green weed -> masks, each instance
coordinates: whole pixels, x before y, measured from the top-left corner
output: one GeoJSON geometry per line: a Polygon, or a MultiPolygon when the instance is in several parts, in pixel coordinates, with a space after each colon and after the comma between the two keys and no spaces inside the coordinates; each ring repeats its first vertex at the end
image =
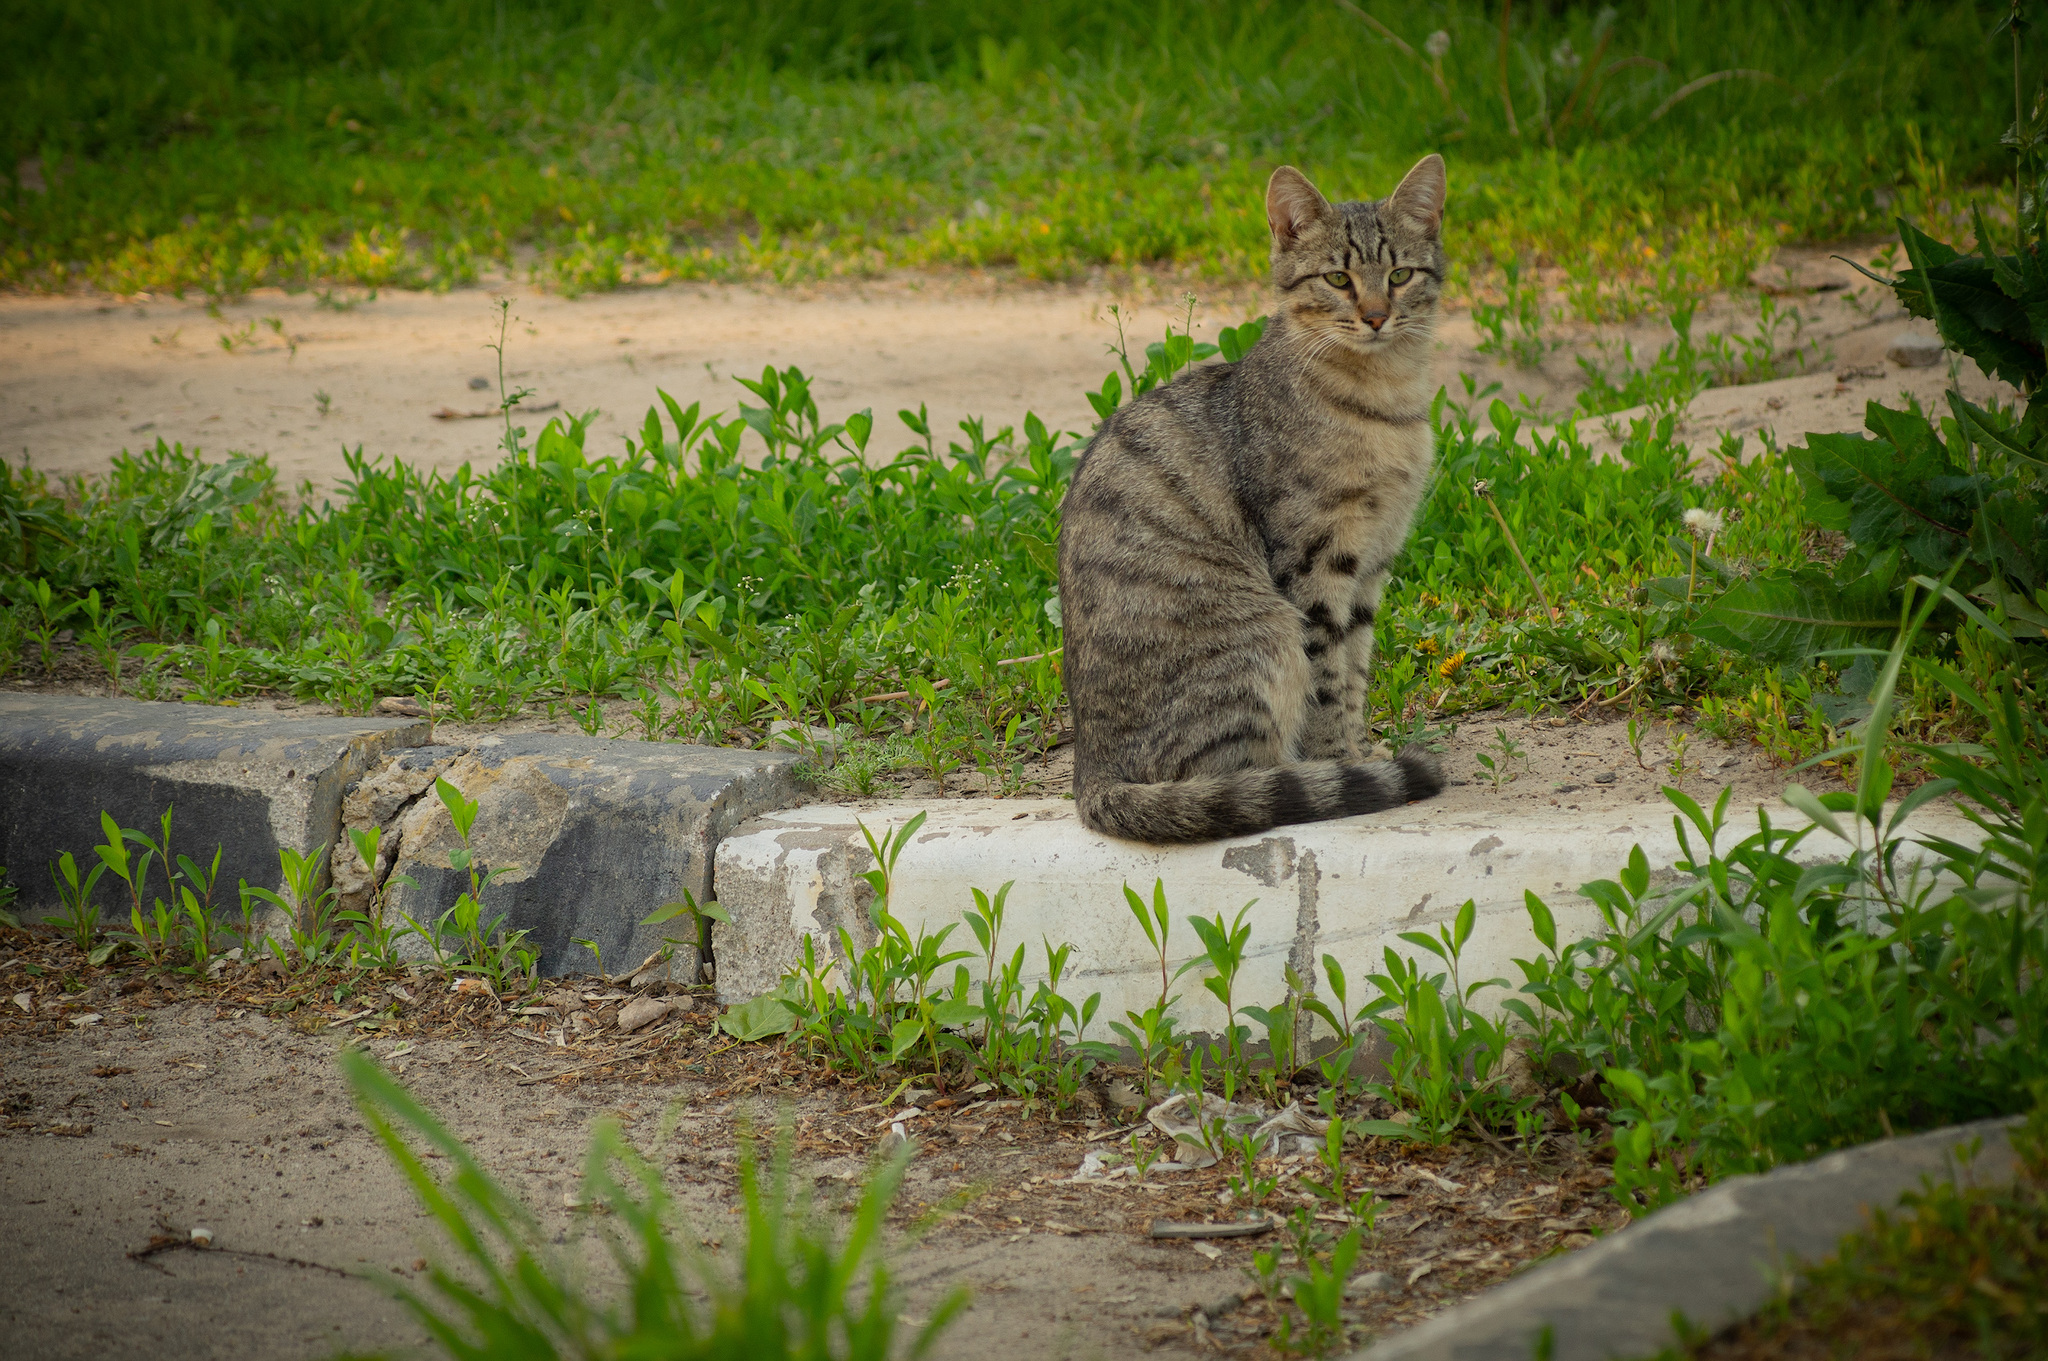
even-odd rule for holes
{"type": "Polygon", "coordinates": [[[1906,9],[1870,26],[1857,6],[1667,1],[1617,11],[1585,5],[1512,7],[1502,48],[1499,6],[1464,0],[1393,18],[1400,43],[1346,12],[1191,4],[1163,29],[1150,8],[1124,0],[986,10],[885,0],[855,23],[821,0],[761,12],[722,2],[681,10],[647,0],[592,11],[373,0],[347,24],[300,0],[245,25],[233,0],[88,10],[37,0],[19,9],[0,79],[17,96],[0,116],[0,163],[11,168],[0,284],[241,294],[262,285],[317,289],[337,309],[391,287],[449,287],[515,268],[564,293],[673,279],[793,279],[911,267],[1000,268],[1042,278],[1163,266],[1248,279],[1263,266],[1267,238],[1255,186],[1278,158],[1353,192],[1384,186],[1424,149],[1453,153],[1452,256],[1475,281],[1512,267],[1558,271],[1568,307],[1588,318],[1663,308],[1673,292],[1738,286],[1781,238],[1834,239],[1889,229],[1888,210],[1955,212],[1997,177],[1986,148],[2010,119],[1994,81],[1954,80],[1986,55],[1981,17],[1952,5],[1906,9]],[[1429,29],[1448,40],[1424,59],[1429,29]]]}
{"type": "MultiPolygon", "coordinates": [[[[601,1300],[584,1285],[576,1254],[558,1251],[535,1212],[494,1180],[465,1145],[364,1053],[345,1049],[339,1060],[359,1110],[454,1250],[426,1271],[427,1287],[419,1290],[366,1273],[396,1295],[449,1355],[460,1358],[587,1358],[651,1354],[687,1358],[731,1356],[886,1361],[896,1353],[900,1305],[879,1252],[884,1216],[900,1185],[908,1153],[876,1167],[863,1190],[843,1241],[837,1243],[794,1189],[788,1138],[777,1145],[764,1177],[754,1141],[740,1144],[741,1241],[731,1264],[693,1248],[658,1168],[627,1142],[613,1120],[598,1123],[584,1165],[578,1203],[593,1215],[592,1230],[624,1279],[613,1300],[601,1300]],[[436,1177],[427,1158],[445,1159],[451,1171],[436,1177]]],[[[965,1305],[964,1291],[944,1298],[910,1338],[909,1355],[922,1355],[965,1305]]]]}

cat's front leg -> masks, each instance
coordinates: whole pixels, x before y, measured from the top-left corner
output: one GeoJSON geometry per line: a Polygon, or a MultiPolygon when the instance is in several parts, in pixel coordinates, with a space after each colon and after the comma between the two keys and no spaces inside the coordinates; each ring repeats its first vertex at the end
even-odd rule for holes
{"type": "Polygon", "coordinates": [[[1361,583],[1349,610],[1344,648],[1342,716],[1344,746],[1349,759],[1361,759],[1374,753],[1367,708],[1370,666],[1374,648],[1374,630],[1387,574],[1380,573],[1361,583]]]}
{"type": "Polygon", "coordinates": [[[1297,750],[1300,760],[1357,759],[1344,709],[1348,687],[1347,676],[1349,665],[1346,644],[1346,617],[1342,601],[1312,600],[1298,603],[1303,613],[1303,644],[1312,681],[1306,696],[1307,709],[1297,750]]]}

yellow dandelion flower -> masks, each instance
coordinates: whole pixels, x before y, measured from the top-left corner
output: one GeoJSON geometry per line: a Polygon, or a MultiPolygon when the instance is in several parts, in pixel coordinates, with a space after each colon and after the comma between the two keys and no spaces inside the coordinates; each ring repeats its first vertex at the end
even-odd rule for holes
{"type": "Polygon", "coordinates": [[[1435,655],[1439,649],[1439,643],[1433,638],[1423,638],[1416,645],[1416,650],[1426,656],[1435,655]]]}
{"type": "Polygon", "coordinates": [[[1452,678],[1462,666],[1466,659],[1467,654],[1464,650],[1460,650],[1445,658],[1443,662],[1438,666],[1437,670],[1440,677],[1447,680],[1452,678]]]}

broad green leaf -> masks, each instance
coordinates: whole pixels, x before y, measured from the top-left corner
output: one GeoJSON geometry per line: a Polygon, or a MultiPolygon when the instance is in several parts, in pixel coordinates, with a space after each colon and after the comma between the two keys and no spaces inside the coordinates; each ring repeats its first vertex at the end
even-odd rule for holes
{"type": "Polygon", "coordinates": [[[924,1026],[921,1020],[914,1018],[897,1022],[891,1029],[891,1061],[899,1061],[917,1044],[924,1034],[924,1026]]]}
{"type": "Polygon", "coordinates": [[[751,1042],[787,1033],[795,1027],[796,1015],[778,993],[769,993],[729,1008],[718,1019],[718,1029],[737,1040],[751,1042]]]}
{"type": "Polygon", "coordinates": [[[1525,890],[1525,905],[1531,919],[1532,929],[1538,941],[1553,953],[1556,949],[1556,929],[1554,917],[1547,905],[1532,890],[1525,890]]]}
{"type": "Polygon", "coordinates": [[[1856,645],[1888,642],[1899,623],[1885,584],[1866,576],[1843,587],[1819,572],[1804,570],[1796,573],[1762,576],[1734,585],[1717,598],[1694,623],[1693,632],[1699,638],[1762,661],[1784,664],[1798,663],[1817,653],[1856,645]]]}
{"type": "Polygon", "coordinates": [[[1784,802],[1805,815],[1815,823],[1845,841],[1853,841],[1853,837],[1844,829],[1831,810],[1824,806],[1818,797],[1805,787],[1798,785],[1789,785],[1783,796],[1784,802]]]}
{"type": "Polygon", "coordinates": [[[1914,267],[1901,272],[1894,291],[1910,313],[1934,320],[1945,342],[1976,360],[1980,367],[2024,390],[2038,389],[2045,373],[2042,349],[2027,314],[2027,308],[2000,289],[1992,264],[1980,257],[1965,257],[1899,219],[1900,236],[1914,267]]]}
{"type": "Polygon", "coordinates": [[[955,1027],[969,1024],[983,1018],[985,1012],[979,1004],[948,998],[934,1003],[932,1007],[932,1020],[941,1027],[955,1027]]]}

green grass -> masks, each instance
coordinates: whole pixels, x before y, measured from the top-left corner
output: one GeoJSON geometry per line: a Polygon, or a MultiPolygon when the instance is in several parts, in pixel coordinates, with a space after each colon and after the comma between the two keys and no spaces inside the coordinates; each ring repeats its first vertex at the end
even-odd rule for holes
{"type": "MultiPolygon", "coordinates": [[[[224,703],[271,692],[364,712],[383,694],[418,695],[443,717],[483,722],[537,709],[576,716],[588,732],[760,746],[777,720],[860,735],[831,782],[863,794],[888,770],[982,769],[996,791],[1022,791],[1021,763],[1059,742],[1065,721],[1053,552],[1066,478],[1085,437],[1026,419],[1022,432],[968,421],[951,441],[905,417],[819,412],[803,375],[791,370],[744,382],[736,415],[707,415],[660,400],[623,454],[593,454],[574,419],[507,431],[513,452],[493,467],[444,475],[358,454],[337,493],[288,495],[265,462],[163,445],[116,457],[108,475],[52,486],[27,467],[0,476],[0,520],[15,527],[0,551],[0,673],[47,681],[87,663],[130,695],[224,703]]],[[[1639,425],[1619,462],[1600,462],[1569,437],[1515,441],[1516,419],[1485,391],[1439,402],[1440,469],[1383,610],[1369,717],[1396,744],[1477,709],[1696,717],[1725,738],[1755,737],[1786,762],[1821,755],[1858,711],[1833,695],[1829,669],[1779,668],[1690,638],[1696,614],[1731,579],[1809,562],[1804,493],[1788,460],[1770,450],[1697,483],[1667,421],[1639,425]],[[1703,555],[1682,522],[1696,508],[1718,513],[1729,526],[1703,555]]],[[[1972,721],[1949,698],[1908,685],[1900,721],[1919,736],[1968,735],[1972,721]]]]}
{"type": "MultiPolygon", "coordinates": [[[[997,789],[1016,786],[1015,763],[1059,740],[1064,710],[1053,555],[1060,495],[1082,438],[1027,419],[1022,432],[970,423],[950,442],[856,412],[825,421],[801,375],[789,370],[747,383],[734,417],[653,405],[637,441],[619,456],[587,452],[575,420],[510,434],[516,452],[492,468],[445,475],[360,456],[334,496],[288,495],[262,460],[213,461],[162,443],[57,489],[26,468],[0,479],[0,517],[17,527],[0,556],[0,671],[35,680],[87,661],[131,695],[223,703],[279,692],[361,713],[383,694],[418,694],[443,715],[475,722],[539,708],[578,715],[595,732],[629,700],[637,736],[757,746],[774,720],[847,728],[866,737],[839,778],[857,788],[884,768],[983,768],[997,789]],[[736,457],[744,439],[767,456],[736,457]]],[[[1623,462],[1601,462],[1565,439],[1516,444],[1507,408],[1480,392],[1440,404],[1441,468],[1384,611],[1371,715],[1391,741],[1475,708],[1576,706],[1616,713],[1702,705],[1730,734],[1757,731],[1791,743],[1824,677],[1789,676],[1685,638],[1693,544],[1680,531],[1688,508],[1715,509],[1732,522],[1715,555],[1741,572],[1806,562],[1800,486],[1784,459],[1768,454],[1695,484],[1667,426],[1639,428],[1623,462]],[[1559,618],[1546,618],[1493,512],[1472,489],[1483,478],[1559,618]]],[[[1816,720],[1785,754],[1813,755],[1828,731],[1816,720]]]]}
{"type": "Polygon", "coordinates": [[[32,0],[15,7],[0,69],[0,285],[238,293],[261,284],[453,285],[506,269],[569,291],[666,278],[800,278],[908,267],[1008,267],[1041,278],[1101,267],[1249,278],[1263,267],[1262,176],[1278,161],[1299,163],[1340,194],[1381,193],[1418,153],[1441,148],[1452,158],[1451,249],[1474,286],[1512,262],[1556,266],[1572,308],[1584,316],[1623,315],[1737,282],[1781,240],[1889,231],[1893,211],[1945,218],[2004,173],[1995,138],[2011,117],[2003,78],[1947,79],[1998,59],[1994,3],[1783,6],[1759,0],[1656,0],[1602,24],[1595,5],[1513,6],[1503,55],[1498,7],[1468,0],[1376,12],[1398,41],[1343,3],[1161,6],[1118,0],[996,8],[899,0],[759,7],[653,0],[618,5],[182,0],[32,0]],[[10,177],[32,160],[46,192],[10,177]],[[1440,62],[1424,50],[1433,30],[1450,35],[1440,62]]]}
{"type": "Polygon", "coordinates": [[[965,1290],[950,1291],[921,1325],[900,1320],[901,1298],[882,1259],[881,1234],[910,1157],[907,1151],[873,1166],[844,1235],[832,1232],[798,1187],[787,1130],[775,1146],[764,1178],[753,1138],[740,1143],[740,1240],[730,1262],[697,1247],[655,1161],[627,1141],[614,1120],[598,1123],[584,1162],[578,1202],[591,1218],[566,1252],[549,1238],[539,1214],[495,1180],[465,1145],[361,1050],[344,1050],[339,1060],[351,1093],[384,1149],[449,1241],[419,1290],[367,1271],[364,1279],[394,1294],[430,1334],[440,1353],[465,1361],[566,1361],[627,1356],[800,1358],[804,1361],[886,1361],[893,1356],[921,1357],[966,1304],[965,1290]],[[607,1255],[619,1278],[608,1292],[592,1287],[592,1266],[607,1255]],[[426,1159],[441,1159],[449,1170],[438,1176],[426,1159]]]}
{"type": "Polygon", "coordinates": [[[2048,1344],[2048,1102],[2038,1102],[2028,1121],[2011,1133],[2019,1164],[2012,1184],[1972,1184],[1966,1166],[1957,1182],[1942,1181],[1905,1196],[1899,1208],[1874,1212],[1870,1226],[1845,1238],[1835,1255],[1803,1271],[1796,1288],[1755,1318],[1708,1342],[1664,1352],[1659,1361],[1741,1361],[1742,1357],[1795,1361],[1841,1356],[1965,1356],[1990,1361],[2039,1356],[2048,1344]]]}

